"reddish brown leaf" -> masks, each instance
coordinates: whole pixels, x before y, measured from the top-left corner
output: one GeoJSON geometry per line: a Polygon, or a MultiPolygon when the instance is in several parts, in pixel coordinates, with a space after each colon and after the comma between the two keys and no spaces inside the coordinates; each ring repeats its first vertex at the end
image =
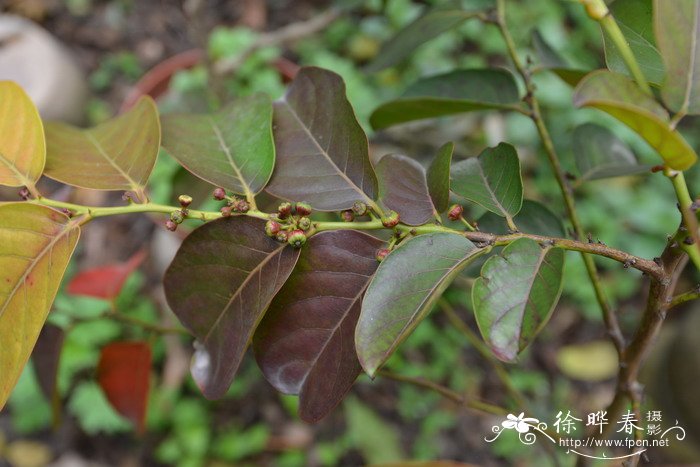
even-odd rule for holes
{"type": "Polygon", "coordinates": [[[126,262],[118,264],[97,267],[83,271],[75,276],[68,285],[67,290],[70,294],[89,296],[111,300],[117,297],[127,279],[139,266],[143,261],[146,255],[145,251],[141,250],[126,262]]]}
{"type": "Polygon", "coordinates": [[[144,430],[150,382],[151,352],[149,345],[144,342],[117,342],[108,345],[102,349],[98,369],[98,380],[108,400],[118,413],[133,422],[141,434],[144,430]]]}
{"type": "Polygon", "coordinates": [[[437,216],[429,192],[424,168],[416,161],[406,156],[395,154],[390,154],[381,158],[376,168],[379,184],[379,194],[380,202],[386,207],[399,213],[401,222],[410,225],[422,225],[437,216]]]}
{"type": "Polygon", "coordinates": [[[299,250],[272,240],[264,234],[265,221],[251,218],[225,218],[204,224],[186,238],[165,275],[164,284],[168,303],[183,324],[199,340],[191,369],[192,375],[206,397],[212,399],[223,397],[231,384],[256,329],[272,300],[289,276],[299,257],[299,250]]]}
{"type": "Polygon", "coordinates": [[[341,401],[361,371],[354,345],[354,331],[360,312],[362,296],[378,265],[374,255],[384,242],[369,235],[355,231],[329,231],[313,236],[307,244],[294,271],[273,302],[254,338],[254,347],[258,363],[270,383],[283,393],[300,394],[299,412],[302,419],[311,422],[320,420],[341,401]]]}
{"type": "Polygon", "coordinates": [[[32,359],[37,379],[43,394],[48,400],[53,402],[57,396],[56,382],[61,350],[64,342],[65,332],[60,328],[54,325],[47,323],[42,329],[39,336],[32,353],[32,359]]]}

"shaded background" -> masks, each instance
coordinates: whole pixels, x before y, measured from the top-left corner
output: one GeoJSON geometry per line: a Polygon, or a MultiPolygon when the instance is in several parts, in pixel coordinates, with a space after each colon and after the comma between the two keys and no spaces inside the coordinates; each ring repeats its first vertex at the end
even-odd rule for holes
{"type": "MultiPolygon", "coordinates": [[[[279,395],[264,381],[252,358],[248,358],[224,401],[205,401],[188,375],[191,341],[174,335],[162,337],[131,325],[99,317],[114,307],[130,317],[165,326],[176,323],[165,303],[159,282],[186,229],[173,234],[163,230],[164,216],[102,218],[88,227],[66,277],[90,267],[124,261],[143,249],[148,256],[114,303],[60,292],[49,320],[58,325],[80,320],[70,328],[62,348],[58,379],[62,407],[56,412],[42,394],[30,364],[0,418],[0,465],[259,465],[292,466],[358,465],[405,459],[451,459],[483,465],[540,465],[549,462],[540,448],[524,446],[513,436],[504,436],[492,445],[482,440],[500,420],[459,407],[434,393],[386,380],[361,377],[347,400],[318,425],[307,425],[296,418],[296,398],[279,395]],[[147,431],[142,437],[110,407],[94,378],[100,348],[116,339],[146,339],[153,344],[154,362],[147,431]],[[61,413],[61,424],[51,428],[56,413],[61,413]]],[[[393,98],[418,77],[464,67],[509,66],[497,29],[472,20],[419,48],[406,63],[371,75],[361,68],[376,55],[381,44],[437,1],[384,0],[337,2],[348,9],[314,35],[257,50],[238,64],[235,59],[259,38],[286,25],[327,15],[332,2],[279,0],[214,1],[210,0],[1,0],[1,12],[24,18],[45,29],[60,46],[57,65],[47,61],[39,45],[13,55],[6,51],[17,46],[17,33],[2,33],[6,15],[0,18],[0,78],[29,79],[42,99],[37,101],[45,116],[93,125],[110,118],[133,97],[134,87],[159,82],[161,111],[207,111],[234,97],[261,91],[278,98],[297,65],[315,65],[334,70],[346,80],[349,98],[370,138],[373,155],[399,151],[427,162],[445,140],[456,141],[456,158],[473,156],[505,139],[517,146],[523,167],[526,197],[541,201],[563,218],[564,209],[532,123],[523,115],[484,113],[410,124],[373,135],[367,119],[379,102],[393,98]],[[158,65],[145,84],[140,80],[158,65]]],[[[592,290],[578,254],[568,254],[564,294],[551,321],[517,366],[508,367],[515,385],[529,397],[531,414],[551,424],[558,410],[570,410],[579,417],[604,408],[612,397],[618,361],[606,338],[592,290]]],[[[662,175],[645,175],[585,183],[575,189],[582,223],[595,239],[646,258],[656,257],[679,222],[672,189],[662,175]]],[[[492,370],[442,312],[437,311],[421,325],[388,364],[391,371],[435,380],[465,394],[515,409],[492,370]]],[[[692,382],[700,369],[697,332],[700,323],[691,305],[673,311],[645,376],[669,424],[677,417],[689,433],[683,446],[652,453],[653,459],[699,460],[694,445],[700,443],[700,409],[692,382]]],[[[555,0],[532,0],[509,3],[509,21],[521,53],[537,59],[530,40],[535,29],[573,64],[592,69],[604,66],[600,31],[577,4],[555,0]]],[[[538,89],[554,139],[568,170],[574,174],[571,133],[576,124],[593,121],[607,125],[631,146],[642,162],[655,163],[651,150],[625,128],[595,111],[573,111],[570,87],[551,73],[537,76],[538,89]]],[[[623,328],[630,333],[641,314],[647,280],[613,262],[600,259],[605,288],[618,309],[623,328]]],[[[180,193],[193,195],[197,206],[213,208],[208,185],[202,184],[162,153],[151,178],[152,201],[172,204],[180,193]]],[[[54,197],[84,204],[120,204],[121,195],[67,188],[43,179],[41,189],[54,197]]],[[[461,318],[476,330],[470,309],[469,286],[477,270],[471,268],[446,294],[461,318]]],[[[685,118],[682,130],[697,149],[696,118],[685,118]]],[[[698,278],[686,273],[678,290],[690,289],[698,278]]],[[[692,189],[698,190],[697,167],[687,176],[692,189]]],[[[472,8],[491,4],[486,0],[463,1],[472,8]]],[[[15,190],[1,189],[2,199],[16,199],[15,190]]],[[[475,209],[465,217],[476,220],[482,213],[475,209]]]]}

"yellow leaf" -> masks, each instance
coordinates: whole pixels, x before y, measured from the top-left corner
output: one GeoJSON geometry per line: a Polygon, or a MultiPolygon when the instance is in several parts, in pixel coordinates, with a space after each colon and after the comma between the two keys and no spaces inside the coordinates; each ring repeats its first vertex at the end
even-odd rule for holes
{"type": "Polygon", "coordinates": [[[609,341],[596,341],[578,345],[570,345],[561,348],[558,353],[556,359],[559,369],[567,376],[573,379],[592,382],[604,381],[613,377],[617,374],[619,368],[618,357],[614,347],[609,341]]]}
{"type": "Polygon", "coordinates": [[[80,232],[78,222],[51,208],[24,203],[10,203],[0,205],[0,289],[0,410],[4,406],[32,351],[58,289],[64,273],[78,240],[80,232]]]}
{"type": "Polygon", "coordinates": [[[10,81],[0,81],[0,184],[8,186],[26,186],[33,187],[35,183],[40,177],[44,169],[46,154],[44,131],[41,119],[36,108],[30,99],[20,86],[10,81]]]}

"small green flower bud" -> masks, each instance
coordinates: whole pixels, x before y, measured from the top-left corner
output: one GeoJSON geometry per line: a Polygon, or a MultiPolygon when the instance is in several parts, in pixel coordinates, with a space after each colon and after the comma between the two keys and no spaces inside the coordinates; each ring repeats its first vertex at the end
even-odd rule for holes
{"type": "Polygon", "coordinates": [[[353,210],[345,210],[341,212],[341,219],[345,222],[353,222],[355,217],[353,210]]]}
{"type": "Polygon", "coordinates": [[[235,207],[234,209],[239,212],[244,213],[248,212],[250,209],[250,204],[245,200],[240,200],[235,203],[235,207]]]}
{"type": "Polygon", "coordinates": [[[286,219],[291,214],[292,210],[293,207],[291,203],[287,202],[284,202],[279,205],[278,210],[280,220],[281,219],[286,219]]]}
{"type": "Polygon", "coordinates": [[[193,200],[191,196],[187,195],[181,195],[177,198],[179,203],[183,208],[187,208],[191,204],[193,200]]]}
{"type": "Polygon", "coordinates": [[[307,203],[301,202],[299,202],[295,204],[295,213],[301,216],[309,216],[312,212],[312,207],[307,203]]]}
{"type": "Polygon", "coordinates": [[[396,226],[399,222],[400,218],[398,213],[392,210],[387,213],[381,219],[383,226],[387,228],[392,228],[396,226]]]}
{"type": "Polygon", "coordinates": [[[352,210],[356,215],[361,216],[367,214],[368,210],[368,208],[366,204],[358,201],[353,204],[352,209],[352,210]]]}
{"type": "Polygon", "coordinates": [[[301,230],[298,229],[293,231],[288,235],[287,242],[295,248],[299,248],[303,246],[306,242],[306,237],[305,233],[301,230]]]}
{"type": "Polygon", "coordinates": [[[170,231],[175,231],[177,228],[178,224],[172,221],[173,220],[168,220],[165,224],[166,229],[167,229],[170,231]]]}
{"type": "Polygon", "coordinates": [[[381,249],[377,249],[375,257],[379,262],[383,261],[390,252],[390,250],[385,248],[381,249]]]}
{"type": "Polygon", "coordinates": [[[288,232],[286,231],[279,231],[276,236],[276,240],[283,243],[286,243],[288,239],[288,232]]]}
{"type": "Polygon", "coordinates": [[[232,208],[229,206],[225,206],[221,208],[220,211],[223,217],[230,217],[232,213],[232,208]]]}
{"type": "Polygon", "coordinates": [[[298,224],[297,224],[299,228],[305,231],[309,229],[311,226],[311,220],[307,217],[303,217],[299,219],[298,224]]]}
{"type": "Polygon", "coordinates": [[[220,187],[217,187],[213,192],[213,196],[215,200],[221,201],[225,199],[226,197],[226,193],[224,189],[220,187]]]}
{"type": "Polygon", "coordinates": [[[281,225],[277,222],[272,220],[268,220],[265,226],[265,231],[267,235],[274,238],[281,230],[281,225]]]}
{"type": "Polygon", "coordinates": [[[185,217],[181,211],[172,211],[170,215],[170,220],[175,223],[178,224],[182,223],[184,221],[185,217]]]}
{"type": "Polygon", "coordinates": [[[463,212],[463,208],[461,205],[455,204],[449,208],[448,213],[448,217],[450,220],[455,221],[459,220],[462,216],[463,212]]]}

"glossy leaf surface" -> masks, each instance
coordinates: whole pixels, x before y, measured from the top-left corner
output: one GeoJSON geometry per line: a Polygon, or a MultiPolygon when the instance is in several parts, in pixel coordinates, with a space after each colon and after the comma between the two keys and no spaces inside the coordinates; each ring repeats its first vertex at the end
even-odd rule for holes
{"type": "MultiPolygon", "coordinates": [[[[647,80],[652,83],[659,84],[663,82],[665,73],[664,64],[655,40],[653,26],[653,15],[652,0],[616,0],[610,4],[610,10],[636,59],[642,72],[647,80]]],[[[604,44],[606,64],[611,71],[625,74],[629,74],[626,64],[614,42],[603,29],[604,44]]]]}
{"type": "Polygon", "coordinates": [[[46,125],[47,150],[46,175],[58,181],[71,185],[87,188],[103,190],[131,190],[141,194],[147,182],[156,160],[160,145],[160,124],[156,105],[150,97],[142,97],[131,110],[93,128],[81,129],[62,123],[52,122],[46,125]]]}
{"type": "Polygon", "coordinates": [[[632,150],[612,132],[603,126],[591,123],[586,123],[575,128],[573,135],[573,151],[576,165],[580,174],[580,181],[609,178],[648,172],[649,166],[639,164],[632,150]]]}
{"type": "Polygon", "coordinates": [[[562,279],[564,259],[564,250],[549,247],[543,248],[535,241],[528,239],[519,239],[504,248],[501,255],[491,257],[483,265],[480,277],[475,281],[472,291],[472,297],[475,315],[482,336],[493,352],[500,359],[507,362],[514,362],[517,356],[534,338],[548,320],[559,298],[563,284],[562,279]]]}
{"type": "MultiPolygon", "coordinates": [[[[561,238],[565,236],[564,228],[559,217],[550,210],[544,205],[538,202],[530,200],[523,200],[522,208],[513,219],[520,232],[539,235],[561,238]]],[[[486,212],[483,216],[479,218],[477,223],[481,231],[502,235],[508,234],[509,229],[503,217],[491,212],[486,212]]]]}
{"type": "Polygon", "coordinates": [[[46,154],[46,150],[43,125],[39,113],[29,97],[20,86],[11,81],[0,81],[0,136],[0,184],[10,186],[33,185],[40,177],[44,169],[46,154]]]}
{"type": "Polygon", "coordinates": [[[108,400],[117,412],[132,422],[140,434],[145,430],[145,420],[150,384],[151,360],[151,351],[149,345],[144,342],[115,342],[104,347],[101,351],[100,358],[97,370],[98,381],[108,400]]]}
{"type": "Polygon", "coordinates": [[[654,0],[655,24],[657,39],[667,71],[666,78],[662,87],[662,97],[667,106],[676,112],[681,111],[691,114],[700,114],[700,48],[698,44],[700,37],[700,2],[696,0],[677,0],[673,2],[654,0]]]}
{"type": "Polygon", "coordinates": [[[453,165],[451,173],[451,187],[453,192],[503,217],[513,217],[518,213],[522,205],[523,189],[518,156],[513,146],[501,142],[497,147],[485,149],[478,157],[473,157],[459,162],[453,165]]]}
{"type": "Polygon", "coordinates": [[[269,238],[264,233],[264,221],[247,217],[218,219],[201,226],[186,238],[165,274],[164,283],[168,303],[183,324],[199,340],[191,370],[195,380],[206,397],[213,399],[222,397],[228,389],[257,327],[269,305],[292,271],[299,255],[299,251],[269,238]]]}
{"type": "Polygon", "coordinates": [[[377,130],[401,123],[479,110],[502,109],[511,107],[519,102],[518,88],[512,74],[505,70],[497,69],[469,69],[454,71],[444,74],[424,78],[411,85],[400,98],[383,104],[372,113],[370,120],[372,127],[377,130]]]}
{"type": "Polygon", "coordinates": [[[102,266],[82,271],[71,279],[67,287],[67,292],[71,294],[78,295],[88,296],[110,300],[115,299],[119,294],[129,276],[138,268],[145,258],[145,251],[142,250],[124,263],[102,266]]]}
{"type": "Polygon", "coordinates": [[[251,96],[239,98],[213,115],[168,115],[163,118],[163,146],[178,162],[195,175],[213,184],[242,195],[259,193],[264,187],[272,174],[275,160],[275,152],[272,134],[272,104],[268,96],[261,94],[255,94],[251,96]]]}
{"type": "Polygon", "coordinates": [[[389,41],[384,45],[377,56],[367,68],[368,71],[377,71],[398,64],[412,54],[417,47],[447,31],[455,28],[475,14],[456,8],[448,7],[434,9],[427,12],[401,30],[389,41]]]}
{"type": "Polygon", "coordinates": [[[450,186],[450,171],[455,143],[449,142],[440,147],[437,154],[431,163],[427,171],[427,180],[429,192],[434,206],[439,212],[443,212],[447,210],[449,206],[450,186]]]}
{"type": "Polygon", "coordinates": [[[351,208],[355,201],[371,202],[377,194],[377,180],[369,159],[367,137],[357,121],[353,110],[345,95],[345,86],[340,76],[332,72],[314,67],[306,67],[299,71],[283,99],[274,103],[274,136],[277,155],[276,167],[267,191],[277,197],[288,200],[309,202],[315,209],[333,211],[351,208]]]}
{"type": "Polygon", "coordinates": [[[3,406],[30,356],[47,316],[70,258],[78,241],[79,231],[76,221],[72,221],[65,215],[51,208],[23,203],[0,204],[0,268],[3,272],[0,288],[0,340],[2,347],[0,354],[0,410],[3,406]]]}
{"type": "Polygon", "coordinates": [[[385,207],[398,213],[402,222],[408,225],[421,225],[435,218],[436,212],[428,191],[425,171],[421,165],[413,159],[406,156],[395,154],[390,154],[382,157],[376,167],[379,184],[379,200],[385,207]]]}
{"type": "Polygon", "coordinates": [[[255,335],[254,346],[257,361],[268,381],[280,392],[300,395],[299,411],[301,418],[308,422],[318,421],[331,411],[344,397],[361,371],[354,344],[355,327],[359,316],[362,297],[379,263],[375,258],[376,250],[382,246],[383,242],[369,235],[356,231],[338,231],[321,232],[310,238],[301,254],[297,265],[287,282],[273,301],[255,335]]]}
{"type": "Polygon", "coordinates": [[[697,156],[679,132],[670,128],[668,115],[664,108],[653,99],[642,92],[635,83],[623,75],[604,71],[598,71],[592,73],[579,83],[574,95],[574,104],[579,107],[593,107],[608,113],[627,125],[649,143],[659,154],[670,168],[677,170],[685,170],[696,162],[697,156]]]}
{"type": "Polygon", "coordinates": [[[469,240],[457,235],[446,233],[430,233],[413,238],[388,255],[380,265],[363,299],[362,310],[356,330],[355,341],[359,358],[366,373],[373,377],[380,366],[389,358],[400,344],[430,312],[435,302],[464,267],[486,250],[475,247],[469,240]]]}

